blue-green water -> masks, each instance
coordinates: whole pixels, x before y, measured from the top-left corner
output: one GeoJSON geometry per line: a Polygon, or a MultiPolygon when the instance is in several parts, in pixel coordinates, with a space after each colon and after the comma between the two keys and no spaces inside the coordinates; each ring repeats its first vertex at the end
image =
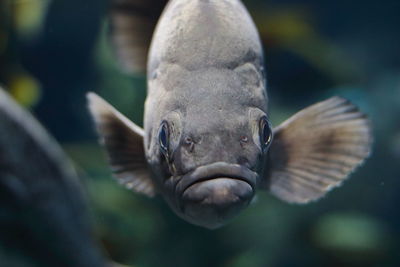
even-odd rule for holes
{"type": "Polygon", "coordinates": [[[0,81],[21,104],[30,109],[39,120],[62,145],[74,162],[87,189],[96,237],[113,261],[136,266],[231,266],[235,267],[282,266],[400,266],[400,222],[399,207],[400,117],[400,36],[398,30],[400,23],[400,2],[392,0],[374,1],[295,1],[259,0],[245,1],[259,28],[264,45],[272,119],[275,126],[303,107],[334,95],[346,97],[358,105],[372,120],[375,138],[373,154],[340,188],[334,190],[318,202],[306,206],[288,205],[263,192],[250,207],[224,228],[212,231],[189,225],[175,216],[161,199],[148,199],[130,192],[111,179],[103,153],[98,145],[86,107],[85,92],[90,91],[98,92],[134,121],[141,125],[145,95],[145,78],[140,75],[133,77],[120,73],[107,41],[106,6],[103,1],[53,0],[22,1],[5,1],[0,3],[0,81]]]}

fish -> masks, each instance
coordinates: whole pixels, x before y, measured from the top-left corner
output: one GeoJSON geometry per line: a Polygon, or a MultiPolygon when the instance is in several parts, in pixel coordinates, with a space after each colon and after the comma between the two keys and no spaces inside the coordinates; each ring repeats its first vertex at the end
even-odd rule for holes
{"type": "MultiPolygon", "coordinates": [[[[338,186],[371,154],[372,132],[369,120],[356,106],[346,99],[335,96],[305,108],[273,129],[270,120],[269,105],[263,49],[257,29],[248,11],[240,0],[169,0],[156,25],[149,49],[147,61],[147,96],[145,104],[143,129],[134,123],[94,92],[88,92],[88,106],[98,132],[100,141],[106,152],[113,175],[122,185],[135,192],[152,197],[159,194],[179,217],[192,224],[214,230],[228,223],[250,204],[258,191],[266,191],[284,202],[302,204],[316,201],[338,186]]],[[[116,32],[120,41],[114,43],[117,50],[121,50],[119,61],[132,61],[143,43],[136,46],[131,36],[135,32],[127,20],[119,20],[113,27],[122,26],[116,32]]],[[[121,11],[121,3],[133,7],[140,1],[126,0],[118,2],[121,11]]],[[[140,69],[138,63],[124,62],[126,69],[140,69]]],[[[126,7],[125,14],[138,15],[126,7]]]]}
{"type": "Polygon", "coordinates": [[[0,85],[0,214],[0,228],[1,266],[114,266],[103,254],[102,249],[94,237],[94,230],[91,221],[83,184],[71,161],[59,145],[34,116],[19,104],[0,85]]]}

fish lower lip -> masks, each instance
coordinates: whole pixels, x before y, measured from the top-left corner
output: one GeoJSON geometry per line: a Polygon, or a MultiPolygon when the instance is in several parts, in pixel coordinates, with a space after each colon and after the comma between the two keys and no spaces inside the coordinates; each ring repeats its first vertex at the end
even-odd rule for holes
{"type": "Polygon", "coordinates": [[[258,174],[245,167],[237,164],[231,164],[223,162],[218,162],[212,164],[201,166],[183,176],[182,177],[176,186],[176,191],[180,197],[181,197],[188,188],[195,184],[202,182],[219,178],[223,177],[238,180],[243,181],[249,184],[254,191],[258,178],[258,174]]]}
{"type": "Polygon", "coordinates": [[[216,175],[214,176],[201,178],[195,181],[194,181],[184,188],[181,194],[182,195],[184,195],[185,192],[194,185],[195,185],[202,182],[213,180],[217,179],[226,178],[234,180],[237,180],[245,182],[251,186],[254,191],[254,187],[250,184],[248,180],[242,177],[230,177],[226,175],[220,174],[221,175],[216,175]]]}

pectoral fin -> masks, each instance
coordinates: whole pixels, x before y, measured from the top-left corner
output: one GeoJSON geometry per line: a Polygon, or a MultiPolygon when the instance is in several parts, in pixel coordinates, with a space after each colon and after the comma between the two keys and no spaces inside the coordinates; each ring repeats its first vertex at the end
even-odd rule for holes
{"type": "Polygon", "coordinates": [[[371,131],[368,120],[355,106],[345,99],[338,97],[333,97],[325,101],[313,105],[299,112],[276,128],[274,132],[274,139],[270,149],[270,156],[268,166],[268,178],[265,187],[274,195],[284,201],[295,203],[306,203],[320,198],[333,188],[339,186],[348,175],[369,155],[372,141],[371,131]]]}
{"type": "Polygon", "coordinates": [[[89,108],[94,119],[101,139],[102,144],[106,149],[112,170],[116,179],[122,184],[136,192],[150,196],[154,196],[155,192],[155,187],[151,179],[150,173],[147,166],[143,144],[143,129],[136,125],[119,112],[99,96],[93,93],[88,93],[87,97],[89,102],[89,108]]]}

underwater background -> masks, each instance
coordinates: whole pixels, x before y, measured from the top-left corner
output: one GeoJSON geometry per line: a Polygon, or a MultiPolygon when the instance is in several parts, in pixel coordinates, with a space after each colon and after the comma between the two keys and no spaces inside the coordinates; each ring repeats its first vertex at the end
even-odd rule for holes
{"type": "MultiPolygon", "coordinates": [[[[0,0],[0,82],[21,105],[30,110],[62,146],[75,165],[87,194],[95,236],[104,248],[104,253],[116,262],[136,267],[159,266],[192,266],[250,267],[269,266],[400,266],[400,98],[400,0],[371,1],[261,0],[244,1],[257,25],[264,45],[270,103],[270,116],[275,126],[302,108],[335,95],[348,98],[370,117],[374,131],[374,144],[372,156],[344,184],[319,201],[308,205],[288,205],[263,192],[259,192],[256,201],[228,225],[212,231],[193,226],[178,218],[160,198],[150,199],[130,192],[112,179],[104,154],[97,141],[86,105],[85,93],[95,91],[141,126],[146,88],[145,77],[124,74],[118,67],[108,40],[107,5],[106,0],[0,0]]],[[[0,266],[12,266],[7,256],[6,247],[0,238],[0,266]]]]}

